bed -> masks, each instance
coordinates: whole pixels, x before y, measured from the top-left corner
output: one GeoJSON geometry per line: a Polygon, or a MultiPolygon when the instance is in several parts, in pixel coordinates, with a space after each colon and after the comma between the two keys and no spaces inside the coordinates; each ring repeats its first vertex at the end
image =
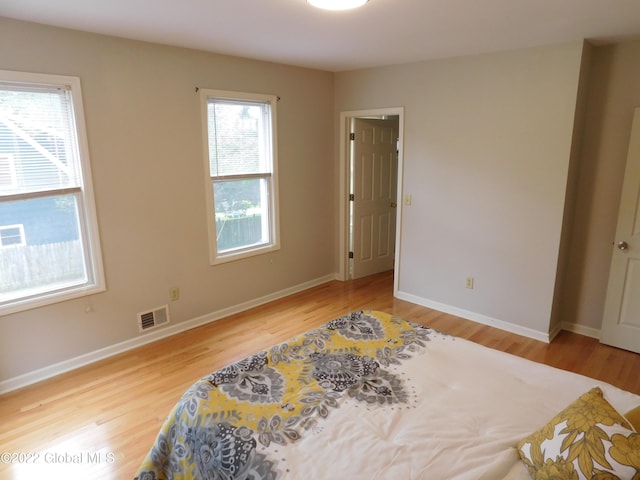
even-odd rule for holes
{"type": "Polygon", "coordinates": [[[378,311],[361,311],[352,313],[219,370],[197,381],[182,397],[170,413],[136,475],[136,480],[230,479],[458,479],[603,478],[640,479],[640,437],[633,426],[632,413],[640,403],[640,397],[595,380],[516,357],[378,311]]]}

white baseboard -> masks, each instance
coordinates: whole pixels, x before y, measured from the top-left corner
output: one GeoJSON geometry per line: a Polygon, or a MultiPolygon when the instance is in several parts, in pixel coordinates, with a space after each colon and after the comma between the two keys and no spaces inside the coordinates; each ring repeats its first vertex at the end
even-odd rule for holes
{"type": "Polygon", "coordinates": [[[562,322],[562,330],[564,330],[586,336],[597,339],[600,339],[600,329],[593,328],[570,322],[562,322]]]}
{"type": "Polygon", "coordinates": [[[445,304],[426,299],[405,292],[397,291],[396,297],[422,306],[453,315],[485,325],[497,328],[503,330],[547,343],[550,343],[551,339],[549,332],[542,332],[494,318],[481,314],[445,304]]]}
{"type": "Polygon", "coordinates": [[[270,302],[337,279],[336,274],[330,274],[277,292],[186,321],[171,325],[119,343],[30,372],[0,382],[0,395],[38,382],[118,354],[191,329],[270,302]]]}

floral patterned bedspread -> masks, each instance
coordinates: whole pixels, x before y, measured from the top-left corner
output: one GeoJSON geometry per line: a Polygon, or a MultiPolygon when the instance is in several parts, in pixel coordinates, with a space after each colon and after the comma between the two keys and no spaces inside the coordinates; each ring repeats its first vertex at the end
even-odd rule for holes
{"type": "Polygon", "coordinates": [[[350,314],[217,371],[199,380],[186,392],[172,410],[137,473],[137,480],[256,480],[260,479],[325,480],[418,480],[525,480],[531,478],[517,453],[516,444],[541,427],[576,398],[593,387],[599,385],[612,405],[622,413],[640,404],[640,397],[602,382],[527,360],[376,311],[363,311],[350,314]]]}
{"type": "Polygon", "coordinates": [[[280,451],[275,457],[268,449],[274,445],[283,446],[296,442],[305,435],[316,434],[323,421],[348,397],[364,404],[392,405],[409,403],[411,394],[407,379],[390,369],[420,352],[435,332],[417,324],[413,324],[380,312],[355,312],[214,372],[196,383],[186,392],[170,414],[136,477],[140,480],[173,479],[277,479],[287,472],[287,460],[280,451]]]}

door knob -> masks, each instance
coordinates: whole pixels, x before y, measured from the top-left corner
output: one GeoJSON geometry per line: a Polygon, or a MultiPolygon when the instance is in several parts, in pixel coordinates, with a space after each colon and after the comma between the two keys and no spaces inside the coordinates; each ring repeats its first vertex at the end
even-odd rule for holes
{"type": "Polygon", "coordinates": [[[391,208],[395,208],[397,207],[397,203],[395,202],[391,202],[390,206],[391,208]]]}
{"type": "Polygon", "coordinates": [[[620,250],[624,251],[628,249],[628,245],[627,242],[623,241],[619,241],[617,245],[620,250]]]}

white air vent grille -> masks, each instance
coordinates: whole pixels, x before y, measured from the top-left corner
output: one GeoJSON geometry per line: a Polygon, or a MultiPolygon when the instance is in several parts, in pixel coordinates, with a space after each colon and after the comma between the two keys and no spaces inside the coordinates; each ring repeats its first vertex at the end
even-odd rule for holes
{"type": "Polygon", "coordinates": [[[170,322],[168,305],[163,305],[152,310],[144,312],[138,313],[138,321],[139,331],[142,332],[170,322]]]}

